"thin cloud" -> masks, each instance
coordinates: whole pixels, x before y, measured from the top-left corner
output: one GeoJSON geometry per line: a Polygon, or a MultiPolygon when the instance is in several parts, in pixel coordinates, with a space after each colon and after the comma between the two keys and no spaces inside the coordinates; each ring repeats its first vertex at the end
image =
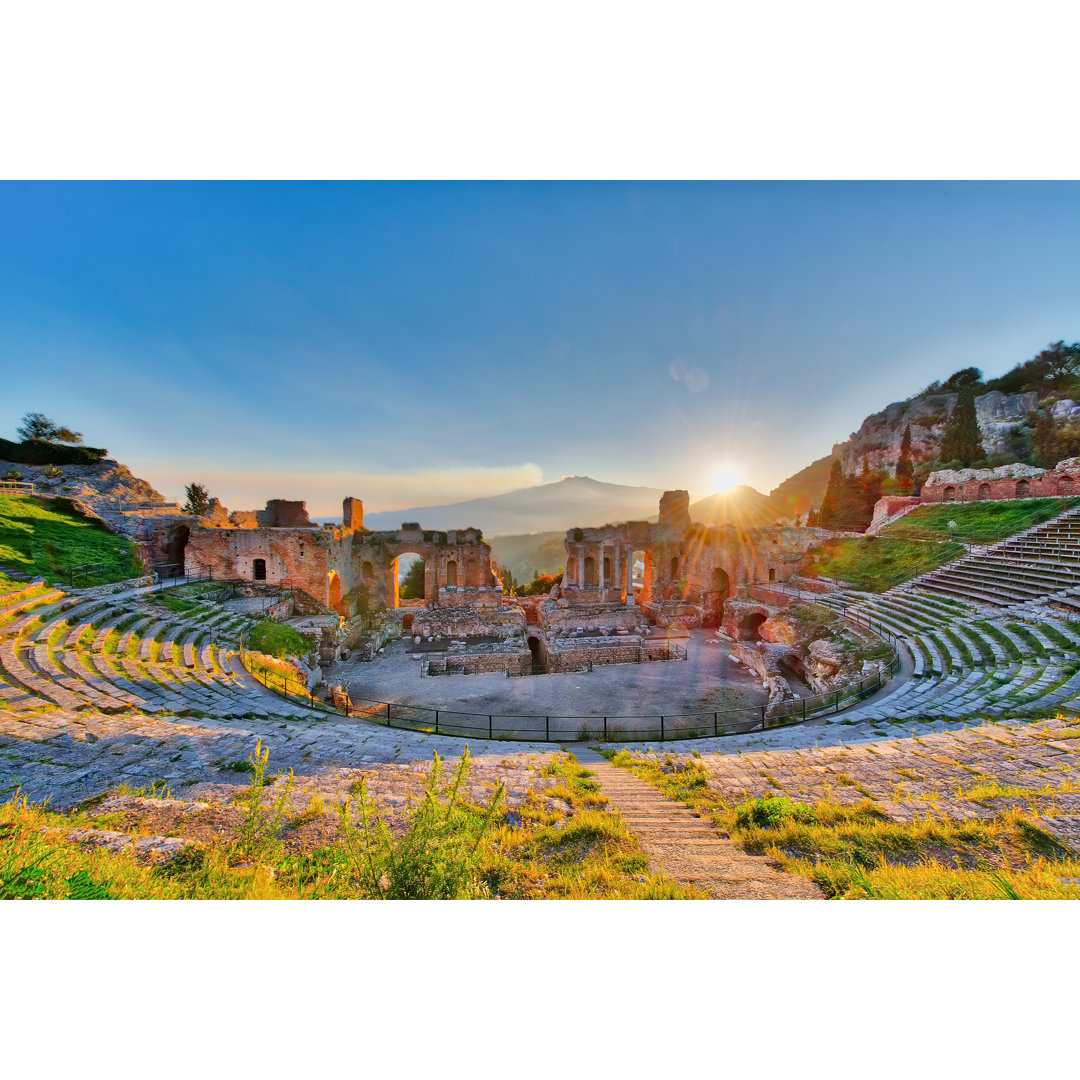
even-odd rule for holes
{"type": "Polygon", "coordinates": [[[502,493],[542,483],[541,467],[533,463],[493,467],[467,467],[378,474],[338,469],[330,471],[235,470],[212,463],[190,463],[180,468],[168,463],[131,463],[132,471],[149,482],[168,498],[182,498],[185,486],[195,481],[207,487],[211,496],[219,498],[229,510],[261,508],[271,498],[298,499],[306,501],[309,514],[322,517],[340,514],[342,499],[347,496],[359,497],[369,513],[425,505],[438,505],[502,493]]]}
{"type": "Polygon", "coordinates": [[[690,392],[697,393],[703,391],[709,384],[710,378],[708,373],[694,364],[680,358],[675,358],[669,365],[669,374],[674,381],[682,383],[690,392]]]}

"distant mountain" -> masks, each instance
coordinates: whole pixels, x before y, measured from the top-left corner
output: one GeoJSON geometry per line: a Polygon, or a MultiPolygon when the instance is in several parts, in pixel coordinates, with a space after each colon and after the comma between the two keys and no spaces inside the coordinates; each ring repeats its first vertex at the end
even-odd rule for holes
{"type": "Polygon", "coordinates": [[[656,519],[662,490],[606,483],[582,476],[571,476],[556,482],[520,489],[504,494],[448,504],[365,514],[364,526],[374,529],[397,529],[405,522],[419,522],[424,528],[443,530],[470,527],[480,528],[486,536],[561,531],[577,526],[590,527],[630,520],[656,519]]]}
{"type": "Polygon", "coordinates": [[[763,494],[748,485],[740,485],[726,492],[710,496],[689,505],[691,520],[711,526],[732,526],[740,528],[750,528],[774,524],[788,517],[781,502],[763,494]]]}
{"type": "Polygon", "coordinates": [[[833,460],[843,454],[847,447],[848,443],[841,443],[834,446],[831,453],[815,461],[784,481],[770,492],[770,497],[785,516],[805,515],[811,507],[820,508],[827,486],[833,460]]]}
{"type": "Polygon", "coordinates": [[[565,543],[566,529],[546,532],[501,536],[490,536],[486,538],[491,545],[493,556],[498,565],[509,567],[516,582],[528,582],[537,574],[556,574],[562,570],[565,564],[565,543]]]}

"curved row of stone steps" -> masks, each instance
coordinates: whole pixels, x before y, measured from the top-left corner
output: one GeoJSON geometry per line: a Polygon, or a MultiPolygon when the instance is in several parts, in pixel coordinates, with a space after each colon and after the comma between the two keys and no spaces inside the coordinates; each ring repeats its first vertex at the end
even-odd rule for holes
{"type": "Polygon", "coordinates": [[[875,595],[845,590],[830,596],[831,606],[850,616],[888,627],[907,647],[913,658],[915,677],[873,703],[847,712],[848,721],[898,719],[922,716],[998,716],[1033,708],[1052,710],[1080,700],[1080,633],[1063,619],[1026,617],[976,610],[964,603],[937,608],[937,625],[932,624],[933,607],[895,591],[875,595]]]}
{"type": "Polygon", "coordinates": [[[1080,510],[1072,509],[1049,521],[981,550],[977,550],[915,579],[908,587],[998,607],[1009,607],[1080,588],[1080,510]]]}
{"type": "Polygon", "coordinates": [[[231,612],[209,612],[205,623],[192,621],[191,614],[177,614],[145,601],[67,597],[55,590],[9,604],[0,614],[0,706],[20,712],[51,705],[71,712],[90,709],[108,714],[133,709],[150,713],[204,713],[225,717],[256,717],[309,716],[311,711],[271,695],[242,667],[236,647],[240,633],[251,621],[231,612]]]}

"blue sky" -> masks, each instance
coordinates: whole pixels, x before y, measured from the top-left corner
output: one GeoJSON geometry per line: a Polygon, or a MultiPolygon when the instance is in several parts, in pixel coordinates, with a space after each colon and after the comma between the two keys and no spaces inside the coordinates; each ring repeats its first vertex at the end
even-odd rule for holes
{"type": "Polygon", "coordinates": [[[1055,339],[1080,340],[1080,185],[1070,183],[558,183],[554,184],[0,183],[0,433],[11,438],[23,412],[40,410],[77,429],[171,496],[197,478],[231,508],[253,508],[271,497],[306,498],[314,514],[337,513],[342,495],[357,495],[373,511],[473,497],[573,474],[708,494],[712,471],[723,461],[765,491],[845,438],[867,415],[968,364],[997,375],[1055,339]]]}

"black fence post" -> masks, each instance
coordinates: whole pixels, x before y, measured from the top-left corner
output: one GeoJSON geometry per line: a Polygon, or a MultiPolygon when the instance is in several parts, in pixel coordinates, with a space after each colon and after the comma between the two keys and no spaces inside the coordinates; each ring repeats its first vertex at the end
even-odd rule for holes
{"type": "Polygon", "coordinates": [[[489,739],[493,737],[493,717],[489,713],[489,739]]]}
{"type": "Polygon", "coordinates": [[[661,736],[661,740],[665,739],[664,738],[665,722],[665,718],[662,714],[660,718],[661,736]]]}
{"type": "Polygon", "coordinates": [[[545,741],[550,741],[550,716],[545,716],[545,741]]]}
{"type": "Polygon", "coordinates": [[[435,732],[438,733],[439,731],[439,711],[437,708],[435,711],[435,732]]]}
{"type": "Polygon", "coordinates": [[[767,707],[762,705],[761,710],[761,730],[765,731],[766,711],[767,707]]]}
{"type": "Polygon", "coordinates": [[[391,707],[390,703],[386,703],[386,710],[387,726],[390,727],[391,713],[391,707]]]}
{"type": "Polygon", "coordinates": [[[714,711],[714,737],[718,735],[718,712],[714,711]]]}
{"type": "Polygon", "coordinates": [[[603,719],[603,724],[604,740],[607,741],[607,715],[603,719]]]}

